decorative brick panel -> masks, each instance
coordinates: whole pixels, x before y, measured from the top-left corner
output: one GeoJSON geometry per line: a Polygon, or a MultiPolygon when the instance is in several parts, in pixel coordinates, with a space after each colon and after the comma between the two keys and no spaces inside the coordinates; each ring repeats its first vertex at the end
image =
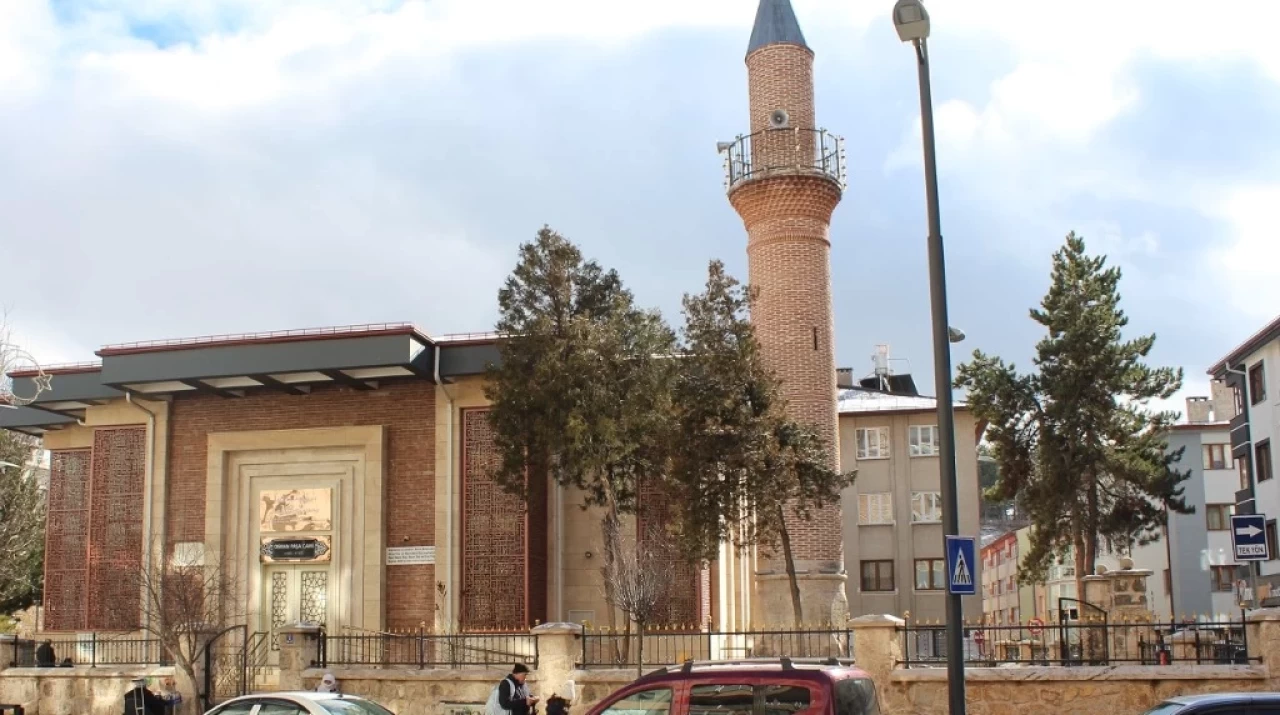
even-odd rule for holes
{"type": "MultiPolygon", "coordinates": [[[[654,625],[661,626],[692,626],[700,623],[703,582],[701,569],[676,555],[664,564],[664,570],[670,574],[670,588],[659,603],[654,625]]],[[[636,521],[637,539],[642,543],[649,538],[667,538],[665,528],[672,518],[672,509],[669,496],[658,479],[641,480],[638,497],[639,508],[636,521]]]]}
{"type": "MultiPolygon", "coordinates": [[[[168,516],[168,545],[182,541],[204,541],[208,434],[217,432],[298,429],[329,427],[383,425],[386,437],[384,491],[384,511],[388,544],[399,546],[435,546],[435,386],[425,380],[387,383],[374,392],[333,385],[315,386],[306,396],[273,392],[251,393],[242,398],[228,399],[206,394],[178,394],[171,405],[168,516]]],[[[415,628],[434,621],[435,597],[434,569],[429,566],[400,566],[387,570],[385,601],[387,627],[392,629],[415,628]]]]}
{"type": "Polygon", "coordinates": [[[462,487],[462,580],[460,625],[464,629],[523,629],[531,626],[531,592],[539,589],[541,605],[545,610],[546,590],[545,479],[535,479],[534,493],[541,491],[542,510],[539,515],[542,552],[537,560],[541,567],[541,584],[530,583],[535,561],[530,556],[532,542],[525,502],[521,497],[503,490],[492,476],[500,462],[487,409],[469,409],[462,412],[463,442],[462,487]],[[540,491],[535,483],[543,484],[540,491]]]}
{"type": "Polygon", "coordinates": [[[126,427],[95,430],[93,446],[89,552],[88,628],[96,630],[132,630],[139,626],[141,603],[138,575],[142,567],[144,512],[146,427],[126,427]]]}
{"type": "Polygon", "coordinates": [[[84,630],[86,621],[88,570],[89,510],[91,449],[78,450],[52,451],[51,456],[47,514],[44,589],[44,629],[50,631],[84,630]]]}

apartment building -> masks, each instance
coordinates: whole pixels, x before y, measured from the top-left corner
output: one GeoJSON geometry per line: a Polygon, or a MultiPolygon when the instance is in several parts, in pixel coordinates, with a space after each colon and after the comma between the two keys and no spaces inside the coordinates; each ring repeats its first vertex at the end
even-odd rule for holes
{"type": "Polygon", "coordinates": [[[1169,437],[1169,450],[1183,450],[1180,468],[1190,473],[1184,484],[1184,498],[1195,511],[1191,514],[1170,513],[1166,531],[1169,568],[1163,577],[1171,598],[1170,611],[1180,614],[1229,614],[1238,607],[1240,591],[1237,584],[1247,578],[1247,570],[1234,563],[1230,527],[1240,481],[1237,461],[1232,454],[1230,421],[1234,414],[1233,400],[1225,383],[1213,382],[1211,397],[1192,397],[1187,400],[1187,423],[1175,425],[1169,437]]]}
{"type": "MultiPolygon", "coordinates": [[[[851,615],[909,613],[913,619],[943,620],[946,587],[936,399],[918,394],[910,374],[891,374],[885,350],[878,360],[875,375],[853,384],[848,370],[841,371],[839,404],[841,465],[859,470],[857,480],[843,495],[844,546],[848,580],[847,593],[851,615]]],[[[979,528],[979,496],[976,447],[980,435],[975,419],[967,406],[958,403],[955,410],[955,437],[961,534],[977,536],[979,528]]],[[[978,618],[981,613],[981,596],[963,598],[966,618],[978,618]]]]}
{"type": "Polygon", "coordinates": [[[1036,615],[1035,600],[1039,589],[1033,585],[1021,585],[1018,581],[1018,572],[1022,556],[1029,547],[1029,529],[1008,532],[996,538],[982,548],[980,559],[982,563],[983,622],[992,625],[1017,625],[1036,615]]]}
{"type": "Polygon", "coordinates": [[[1280,438],[1280,316],[1225,355],[1207,371],[1210,376],[1226,384],[1233,398],[1234,414],[1228,423],[1231,449],[1239,479],[1234,501],[1237,513],[1266,515],[1266,533],[1271,559],[1259,565],[1260,583],[1275,591],[1280,584],[1280,541],[1277,537],[1276,517],[1280,516],[1280,485],[1275,478],[1274,446],[1280,438]]]}

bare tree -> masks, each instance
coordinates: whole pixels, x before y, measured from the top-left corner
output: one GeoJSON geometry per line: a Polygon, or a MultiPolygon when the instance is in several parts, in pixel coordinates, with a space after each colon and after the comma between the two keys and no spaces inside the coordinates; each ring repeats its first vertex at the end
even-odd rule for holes
{"type": "MultiPolygon", "coordinates": [[[[196,683],[196,672],[208,636],[222,631],[228,627],[244,623],[244,605],[240,596],[239,581],[231,570],[215,556],[206,554],[168,553],[149,569],[139,569],[134,576],[143,599],[142,630],[156,640],[194,687],[196,683]]],[[[155,544],[151,553],[166,554],[164,549],[155,544]]]]}
{"type": "Polygon", "coordinates": [[[628,633],[631,622],[636,625],[638,647],[637,676],[643,674],[645,630],[659,614],[671,591],[671,582],[668,567],[675,555],[670,536],[660,529],[651,528],[642,537],[638,535],[634,540],[623,537],[617,520],[605,520],[605,539],[612,545],[613,557],[601,569],[604,580],[612,594],[613,603],[628,617],[628,633]]]}

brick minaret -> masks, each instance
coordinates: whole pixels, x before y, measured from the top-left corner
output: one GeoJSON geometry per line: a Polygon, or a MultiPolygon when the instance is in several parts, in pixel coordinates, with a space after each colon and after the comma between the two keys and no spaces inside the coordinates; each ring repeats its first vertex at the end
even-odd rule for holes
{"type": "MultiPolygon", "coordinates": [[[[838,437],[828,223],[842,195],[844,175],[841,139],[815,128],[813,53],[807,46],[789,0],[761,0],[746,57],[749,78],[750,134],[721,147],[725,151],[729,200],[743,220],[748,236],[749,281],[759,292],[751,314],[766,359],[779,375],[790,416],[816,428],[829,444],[831,464],[838,464],[838,437]]],[[[790,527],[806,622],[841,622],[847,613],[840,507],[836,506],[815,514],[810,522],[797,521],[790,527]]],[[[792,622],[790,594],[781,555],[761,560],[754,620],[763,625],[792,622]]]]}

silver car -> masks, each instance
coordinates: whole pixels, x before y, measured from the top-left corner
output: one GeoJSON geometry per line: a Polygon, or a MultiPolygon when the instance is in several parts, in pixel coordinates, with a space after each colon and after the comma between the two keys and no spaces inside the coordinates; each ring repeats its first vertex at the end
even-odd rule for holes
{"type": "Polygon", "coordinates": [[[332,693],[300,691],[296,692],[264,693],[239,697],[221,704],[209,711],[204,715],[395,715],[391,711],[370,700],[356,696],[332,693]]]}

